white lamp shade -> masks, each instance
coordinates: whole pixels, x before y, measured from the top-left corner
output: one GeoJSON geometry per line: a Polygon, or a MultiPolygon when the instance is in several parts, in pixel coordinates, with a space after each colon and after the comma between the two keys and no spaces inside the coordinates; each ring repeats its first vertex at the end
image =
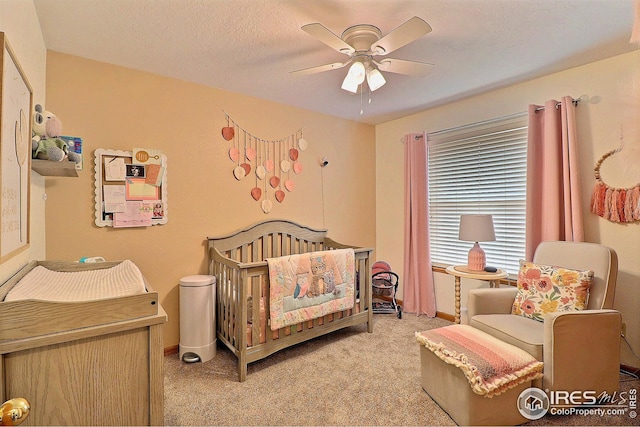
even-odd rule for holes
{"type": "Polygon", "coordinates": [[[348,72],[348,76],[359,84],[363,82],[365,78],[365,67],[363,63],[359,61],[355,61],[351,66],[348,72]]]}
{"type": "Polygon", "coordinates": [[[371,91],[375,91],[381,87],[387,82],[383,76],[378,69],[373,68],[367,72],[366,76],[368,85],[371,91]]]}
{"type": "Polygon", "coordinates": [[[458,240],[477,242],[495,241],[496,240],[492,217],[491,215],[477,214],[467,214],[465,215],[461,215],[460,219],[459,234],[458,240]]]}
{"type": "Polygon", "coordinates": [[[347,75],[343,81],[341,88],[344,90],[354,93],[356,93],[358,89],[359,84],[355,79],[351,78],[350,74],[347,74],[347,75]]]}

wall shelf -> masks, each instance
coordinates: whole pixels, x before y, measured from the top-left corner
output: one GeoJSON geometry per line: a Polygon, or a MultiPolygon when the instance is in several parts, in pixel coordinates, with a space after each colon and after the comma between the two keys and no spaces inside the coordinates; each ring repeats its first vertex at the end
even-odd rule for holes
{"type": "Polygon", "coordinates": [[[56,162],[48,160],[32,159],[31,169],[43,176],[77,177],[78,177],[78,173],[75,163],[67,160],[56,162]]]}

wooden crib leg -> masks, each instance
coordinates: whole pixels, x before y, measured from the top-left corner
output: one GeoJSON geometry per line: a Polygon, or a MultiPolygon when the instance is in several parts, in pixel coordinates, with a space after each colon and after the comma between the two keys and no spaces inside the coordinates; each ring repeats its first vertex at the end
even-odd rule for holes
{"type": "Polygon", "coordinates": [[[238,358],[238,372],[239,382],[243,382],[246,380],[247,374],[247,366],[246,357],[242,352],[238,358]]]}

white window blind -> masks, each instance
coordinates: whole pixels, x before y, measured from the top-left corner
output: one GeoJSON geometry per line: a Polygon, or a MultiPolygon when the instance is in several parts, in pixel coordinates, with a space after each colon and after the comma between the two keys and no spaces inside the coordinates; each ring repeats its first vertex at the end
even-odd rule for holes
{"type": "Polygon", "coordinates": [[[459,219],[461,214],[492,214],[497,241],[479,243],[486,253],[487,265],[505,269],[509,274],[517,274],[520,259],[524,258],[525,248],[526,153],[527,149],[527,116],[519,116],[499,119],[428,134],[428,157],[430,244],[432,262],[437,264],[466,265],[468,251],[474,243],[458,240],[459,219]]]}

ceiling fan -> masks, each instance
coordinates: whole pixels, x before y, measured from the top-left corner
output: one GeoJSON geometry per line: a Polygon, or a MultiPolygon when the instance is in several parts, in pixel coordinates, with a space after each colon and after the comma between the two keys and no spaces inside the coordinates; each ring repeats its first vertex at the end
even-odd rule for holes
{"type": "Polygon", "coordinates": [[[375,26],[367,24],[361,24],[349,27],[339,37],[318,22],[304,25],[301,29],[335,50],[350,57],[344,62],[339,62],[292,71],[291,73],[306,75],[338,69],[351,65],[342,85],[342,89],[355,93],[366,78],[370,90],[375,91],[386,83],[381,71],[414,76],[425,76],[431,69],[434,64],[384,57],[388,54],[410,43],[432,31],[430,25],[421,18],[414,16],[383,37],[380,29],[375,26]]]}

